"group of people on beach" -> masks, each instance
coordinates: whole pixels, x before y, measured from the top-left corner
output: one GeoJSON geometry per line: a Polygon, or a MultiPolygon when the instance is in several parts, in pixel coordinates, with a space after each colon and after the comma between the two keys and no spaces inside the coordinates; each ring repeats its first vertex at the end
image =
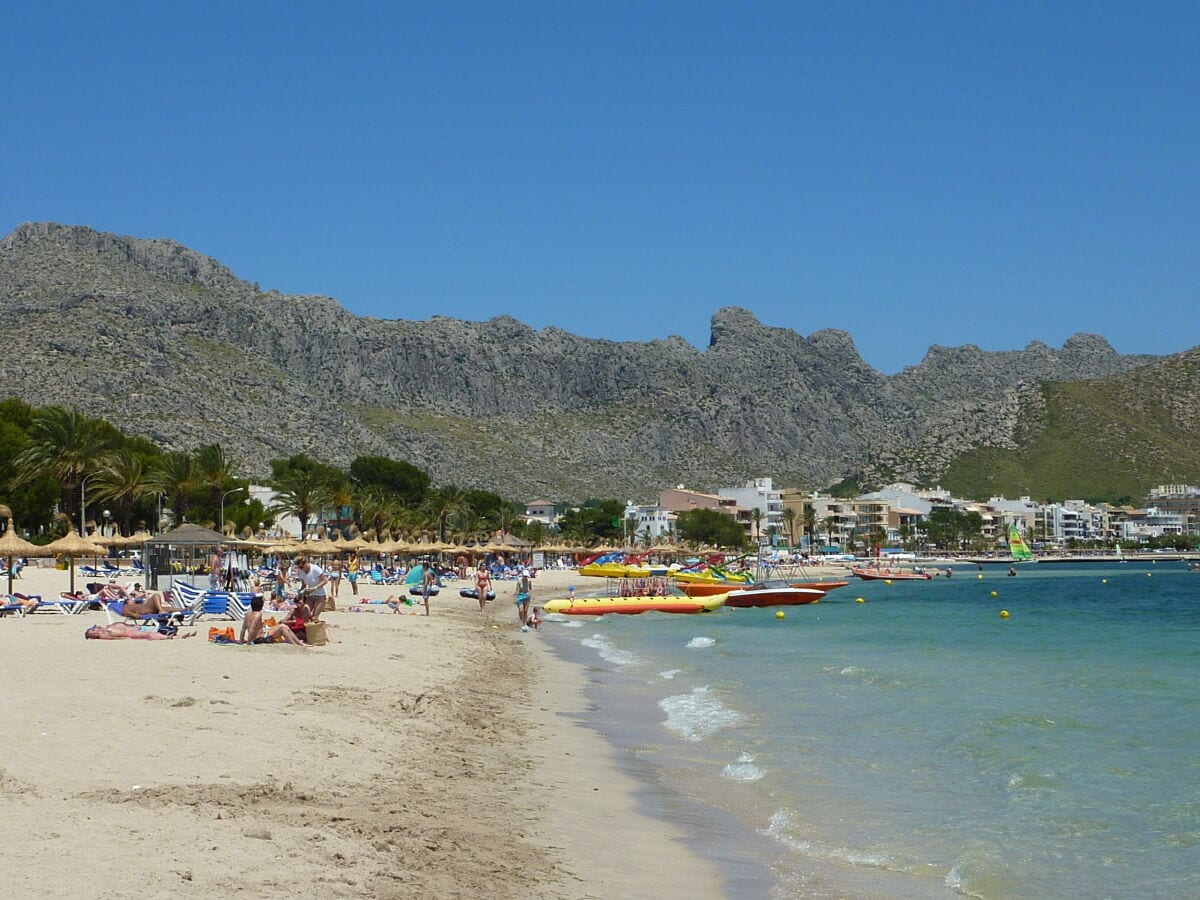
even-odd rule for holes
{"type": "MultiPolygon", "coordinates": [[[[258,585],[264,590],[253,597],[244,618],[237,644],[285,643],[294,646],[306,646],[308,626],[318,623],[330,596],[336,598],[343,573],[348,573],[354,594],[360,569],[356,556],[344,563],[337,559],[326,569],[312,561],[303,553],[293,558],[286,572],[279,566],[271,568],[258,585]],[[263,618],[268,605],[271,610],[286,611],[286,616],[277,623],[263,618]],[[290,581],[299,586],[292,597],[286,589],[290,581]]],[[[170,604],[163,592],[146,589],[139,583],[122,586],[111,580],[107,583],[88,584],[87,591],[62,596],[91,603],[114,604],[113,608],[127,619],[144,619],[184,613],[186,609],[170,604]]],[[[85,634],[90,639],[114,640],[121,639],[161,640],[192,635],[176,635],[173,625],[156,629],[123,623],[92,626],[85,634]]],[[[541,619],[532,604],[532,571],[526,567],[518,571],[514,593],[517,616],[523,631],[540,626],[541,619]]],[[[490,568],[481,562],[474,572],[474,588],[481,612],[486,610],[486,603],[495,596],[490,568]]],[[[441,572],[430,561],[425,560],[419,590],[426,616],[430,614],[430,599],[436,593],[441,572]]],[[[210,579],[223,581],[226,570],[219,550],[210,557],[210,579]]],[[[388,604],[399,613],[404,600],[389,598],[388,604]]]]}

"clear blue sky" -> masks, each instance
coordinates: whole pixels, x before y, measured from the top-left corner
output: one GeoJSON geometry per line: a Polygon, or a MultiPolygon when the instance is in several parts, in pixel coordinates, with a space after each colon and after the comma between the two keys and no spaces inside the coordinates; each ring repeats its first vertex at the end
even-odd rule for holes
{"type": "Polygon", "coordinates": [[[174,238],[229,265],[242,277],[285,292],[329,294],[354,313],[406,319],[440,314],[478,320],[505,313],[590,336],[639,340],[678,334],[704,347],[713,310],[745,305],[767,323],[809,333],[828,326],[849,330],[866,361],[887,373],[918,362],[931,343],[1013,350],[1036,338],[1056,346],[1077,330],[1101,333],[1121,352],[1169,353],[1200,345],[1200,8],[1194,4],[894,3],[752,4],[654,3],[44,3],[9,8],[0,31],[5,78],[0,166],[0,233],[27,220],[53,220],[138,236],[174,238]]]}

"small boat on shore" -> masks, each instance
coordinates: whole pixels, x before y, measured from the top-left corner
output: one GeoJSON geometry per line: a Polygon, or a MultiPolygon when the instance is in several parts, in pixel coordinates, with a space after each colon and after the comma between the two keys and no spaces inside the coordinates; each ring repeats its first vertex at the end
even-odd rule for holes
{"type": "Polygon", "coordinates": [[[608,614],[634,615],[649,612],[688,614],[714,611],[726,603],[725,595],[694,598],[683,595],[663,596],[625,596],[590,598],[562,598],[549,601],[543,605],[545,612],[576,616],[581,615],[598,616],[608,614]]]}
{"type": "Polygon", "coordinates": [[[853,568],[851,573],[862,580],[882,580],[887,581],[910,580],[930,580],[932,575],[925,572],[919,572],[911,569],[853,568]]]}

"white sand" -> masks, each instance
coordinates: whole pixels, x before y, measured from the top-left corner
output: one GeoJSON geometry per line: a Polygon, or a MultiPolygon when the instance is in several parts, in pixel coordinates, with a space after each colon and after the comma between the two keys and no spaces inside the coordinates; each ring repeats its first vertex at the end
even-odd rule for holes
{"type": "MultiPolygon", "coordinates": [[[[0,719],[0,834],[8,897],[112,897],[288,896],[337,897],[688,897],[721,895],[721,880],[711,865],[689,852],[681,830],[638,812],[632,779],[616,770],[612,748],[569,718],[583,711],[582,674],[538,646],[545,636],[518,631],[509,581],[484,614],[452,584],[434,602],[433,617],[340,611],[328,614],[333,643],[318,652],[282,647],[223,647],[207,643],[208,619],[194,640],[98,642],[82,639],[86,626],[106,620],[101,612],[0,619],[0,654],[8,679],[0,719]]],[[[14,589],[53,596],[66,587],[67,573],[29,569],[14,589]]],[[[574,573],[547,573],[535,582],[535,603],[580,580],[574,573]]]]}

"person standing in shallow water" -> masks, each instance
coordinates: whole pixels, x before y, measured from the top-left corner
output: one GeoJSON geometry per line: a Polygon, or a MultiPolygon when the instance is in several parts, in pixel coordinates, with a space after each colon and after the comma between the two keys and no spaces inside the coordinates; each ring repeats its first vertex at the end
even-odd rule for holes
{"type": "Polygon", "coordinates": [[[530,607],[532,589],[530,576],[527,569],[523,569],[517,581],[515,601],[520,622],[523,627],[527,625],[528,615],[530,607]]]}

